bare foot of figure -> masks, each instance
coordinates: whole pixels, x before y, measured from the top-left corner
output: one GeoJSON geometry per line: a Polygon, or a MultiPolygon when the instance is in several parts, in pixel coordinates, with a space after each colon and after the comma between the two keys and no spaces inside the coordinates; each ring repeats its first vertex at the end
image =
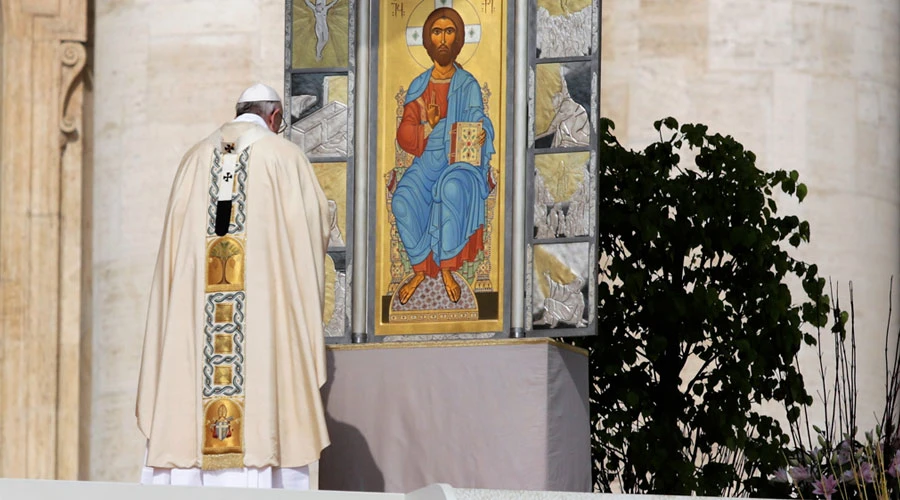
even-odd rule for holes
{"type": "Polygon", "coordinates": [[[441,272],[443,281],[448,295],[451,301],[455,303],[460,299],[461,294],[461,290],[459,285],[452,276],[451,272],[447,269],[442,269],[441,272]]]}
{"type": "Polygon", "coordinates": [[[414,277],[401,287],[398,294],[401,304],[406,304],[412,296],[425,277],[423,272],[417,272],[414,277]]]}

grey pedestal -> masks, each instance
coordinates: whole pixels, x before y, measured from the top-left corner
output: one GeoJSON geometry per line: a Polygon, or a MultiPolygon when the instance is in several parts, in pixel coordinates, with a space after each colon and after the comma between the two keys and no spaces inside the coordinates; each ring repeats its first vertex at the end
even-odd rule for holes
{"type": "Polygon", "coordinates": [[[323,389],[332,445],[324,451],[320,464],[320,488],[324,490],[409,492],[433,483],[447,483],[458,488],[569,491],[590,491],[590,459],[587,356],[583,351],[544,339],[524,339],[469,342],[425,342],[329,346],[329,381],[323,389]]]}

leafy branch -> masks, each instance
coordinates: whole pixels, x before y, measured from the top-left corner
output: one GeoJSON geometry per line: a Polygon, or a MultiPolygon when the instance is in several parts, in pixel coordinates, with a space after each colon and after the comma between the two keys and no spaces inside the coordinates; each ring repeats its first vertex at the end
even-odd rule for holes
{"type": "Polygon", "coordinates": [[[769,483],[765,478],[786,462],[782,449],[789,439],[776,420],[754,410],[763,401],[783,402],[789,422],[799,419],[802,406],[812,401],[793,362],[802,344],[814,344],[817,338],[804,332],[805,325],[820,327],[826,324],[829,303],[816,267],[792,258],[787,249],[810,241],[810,224],[792,215],[779,216],[773,195],[777,190],[802,202],[808,192],[796,172],[764,172],[755,166],[756,156],[731,137],[710,133],[705,125],[680,124],[670,117],[654,123],[660,139],[639,152],[626,149],[615,139],[611,120],[601,122],[600,167],[598,171],[598,257],[602,265],[598,293],[598,333],[593,337],[573,341],[590,350],[592,427],[595,489],[621,492],[714,495],[763,494],[769,483]],[[682,164],[680,154],[689,149],[695,157],[692,165],[682,164]],[[802,285],[801,301],[796,304],[789,285],[802,285]]]}

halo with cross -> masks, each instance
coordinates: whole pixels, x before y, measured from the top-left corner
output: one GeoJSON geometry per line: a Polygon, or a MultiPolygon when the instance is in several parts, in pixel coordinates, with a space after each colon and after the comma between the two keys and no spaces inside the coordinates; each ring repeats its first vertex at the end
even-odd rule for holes
{"type": "Polygon", "coordinates": [[[421,67],[428,68],[433,64],[423,44],[423,25],[429,14],[435,9],[443,7],[453,8],[459,13],[465,25],[465,43],[456,59],[459,64],[464,65],[469,61],[476,51],[481,39],[481,23],[476,9],[468,0],[422,0],[413,10],[408,19],[406,30],[406,42],[410,54],[421,67]]]}

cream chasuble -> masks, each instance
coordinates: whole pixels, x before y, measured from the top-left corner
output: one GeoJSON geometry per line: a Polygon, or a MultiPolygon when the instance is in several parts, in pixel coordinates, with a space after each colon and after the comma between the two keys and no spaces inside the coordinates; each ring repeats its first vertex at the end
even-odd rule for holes
{"type": "Polygon", "coordinates": [[[152,286],[143,350],[136,410],[138,426],[148,440],[146,466],[162,468],[200,468],[212,470],[246,467],[301,467],[316,461],[329,442],[320,392],[326,376],[322,315],[324,299],[324,260],[329,231],[327,201],[306,157],[294,144],[249,121],[230,122],[190,150],[181,161],[171,192],[152,286]],[[230,220],[227,235],[215,234],[217,206],[222,185],[232,188],[230,220]]]}

